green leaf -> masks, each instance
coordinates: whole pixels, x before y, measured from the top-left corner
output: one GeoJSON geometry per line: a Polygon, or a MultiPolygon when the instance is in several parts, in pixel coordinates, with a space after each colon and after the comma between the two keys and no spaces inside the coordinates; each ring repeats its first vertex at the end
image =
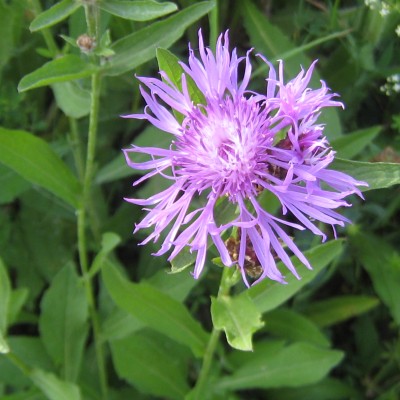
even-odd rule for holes
{"type": "MultiPolygon", "coordinates": [[[[298,280],[291,274],[286,277],[287,284],[283,285],[277,282],[272,282],[268,280],[264,280],[249,289],[247,292],[253,300],[260,312],[266,312],[274,309],[286,301],[317,276],[317,274],[333,260],[339,256],[342,251],[343,240],[336,240],[318,246],[304,253],[314,270],[309,270],[304,267],[299,272],[302,280],[298,280]]],[[[297,269],[303,265],[294,257],[291,259],[297,269]]],[[[282,263],[278,264],[283,268],[282,263]]]]}
{"type": "MultiPolygon", "coordinates": [[[[296,51],[296,58],[288,57],[285,61],[284,69],[286,76],[292,79],[300,73],[300,64],[305,68],[311,64],[311,60],[302,52],[298,50],[298,46],[291,42],[287,36],[276,26],[270,22],[252,1],[248,0],[241,3],[244,19],[244,25],[250,37],[252,45],[256,48],[257,52],[263,53],[272,62],[279,59],[283,59],[283,55],[296,51]]],[[[333,138],[341,135],[341,125],[337,110],[331,106],[330,108],[324,109],[320,121],[324,121],[327,125],[328,137],[333,138]]],[[[320,86],[320,77],[317,71],[314,70],[313,77],[311,83],[320,86]]],[[[266,68],[263,64],[262,71],[266,68]]],[[[257,69],[253,75],[258,73],[257,69]]]]}
{"type": "Polygon", "coordinates": [[[399,327],[400,325],[400,292],[399,288],[400,276],[400,255],[390,244],[378,237],[371,234],[364,234],[356,228],[349,231],[350,237],[350,244],[357,254],[357,258],[366,270],[371,278],[375,291],[379,296],[382,301],[389,309],[394,320],[399,327]]]}
{"type": "Polygon", "coordinates": [[[208,13],[214,6],[214,2],[208,1],[206,2],[200,2],[188,7],[168,18],[160,22],[155,23],[115,42],[111,48],[117,54],[103,68],[106,75],[118,75],[131,70],[153,58],[158,47],[168,48],[182,36],[186,28],[190,27],[197,20],[208,13]]]}
{"type": "MultiPolygon", "coordinates": [[[[147,282],[162,292],[167,294],[177,301],[182,302],[186,299],[191,290],[199,281],[194,279],[188,274],[168,274],[164,271],[159,271],[150,278],[147,282]]],[[[108,340],[122,339],[135,332],[145,327],[145,323],[139,320],[132,315],[121,309],[119,309],[112,313],[104,322],[102,329],[102,335],[108,340]]]]}
{"type": "Polygon", "coordinates": [[[95,72],[97,67],[85,61],[81,58],[79,56],[70,54],[71,55],[66,55],[46,63],[42,66],[22,78],[18,86],[18,91],[22,92],[36,88],[53,84],[53,83],[69,81],[90,76],[95,72]]]}
{"type": "Polygon", "coordinates": [[[174,340],[190,347],[196,356],[200,356],[204,352],[207,339],[207,335],[200,325],[190,314],[186,307],[181,303],[175,300],[146,283],[135,284],[127,281],[109,261],[106,267],[102,269],[102,274],[106,287],[114,302],[122,309],[128,312],[143,322],[148,326],[174,340]]]}
{"type": "Polygon", "coordinates": [[[90,111],[91,103],[91,99],[90,92],[84,89],[75,82],[65,82],[55,83],[51,85],[58,107],[63,111],[65,115],[77,119],[88,115],[90,111]]]}
{"type": "Polygon", "coordinates": [[[11,286],[6,267],[2,259],[0,257],[0,334],[3,333],[5,334],[7,329],[7,319],[10,300],[11,292],[11,286]]]}
{"type": "Polygon", "coordinates": [[[36,368],[30,373],[30,377],[33,382],[46,396],[50,400],[81,400],[81,395],[78,386],[68,382],[62,380],[52,373],[49,373],[36,368]]]}
{"type": "Polygon", "coordinates": [[[361,181],[367,182],[370,186],[359,188],[363,191],[386,188],[400,183],[400,164],[396,163],[391,163],[379,162],[373,163],[336,159],[331,165],[332,169],[338,170],[348,174],[354,178],[361,181]]]}
{"type": "MultiPolygon", "coordinates": [[[[166,49],[158,48],[156,52],[157,59],[160,71],[164,71],[168,76],[173,84],[178,88],[182,88],[182,75],[184,71],[182,67],[179,63],[179,60],[176,56],[166,49]]],[[[197,86],[191,77],[186,74],[187,88],[191,99],[195,105],[206,104],[206,100],[203,94],[197,86]]],[[[180,123],[183,121],[183,116],[179,113],[174,110],[174,113],[180,123]]]]}
{"type": "Polygon", "coordinates": [[[21,287],[12,291],[10,297],[10,301],[8,309],[8,321],[10,325],[14,323],[17,319],[22,308],[28,299],[29,291],[27,288],[21,287]]]}
{"type": "Polygon", "coordinates": [[[349,296],[340,296],[326,300],[312,302],[304,311],[308,318],[309,318],[320,327],[326,327],[343,321],[368,311],[375,307],[379,304],[379,300],[375,297],[367,296],[347,295],[349,296]]]}
{"type": "MultiPolygon", "coordinates": [[[[231,390],[261,388],[297,387],[317,382],[323,378],[334,366],[338,364],[343,357],[343,353],[339,351],[324,349],[317,347],[307,343],[295,343],[278,351],[261,353],[253,360],[251,359],[236,369],[232,375],[227,377],[221,378],[216,385],[218,389],[227,389],[231,390]]],[[[255,351],[257,354],[257,346],[255,351]]]]}
{"type": "MultiPolygon", "coordinates": [[[[128,176],[145,174],[146,170],[134,170],[127,165],[124,155],[123,155],[122,150],[117,157],[103,167],[98,173],[96,177],[96,183],[101,184],[121,179],[128,176]]],[[[149,147],[156,146],[160,148],[168,148],[171,142],[172,138],[170,134],[158,129],[153,126],[149,126],[142,131],[134,140],[132,144],[141,147],[149,147]]],[[[138,153],[132,157],[134,161],[138,163],[146,161],[149,155],[138,153]]]]}
{"type": "Polygon", "coordinates": [[[337,152],[338,157],[348,159],[350,159],[359,154],[367,145],[371,143],[374,138],[378,135],[382,128],[381,126],[374,126],[364,129],[358,130],[349,134],[342,136],[331,141],[332,148],[337,152]]]}
{"type": "Polygon", "coordinates": [[[155,335],[150,332],[141,332],[130,336],[122,340],[112,342],[111,347],[113,362],[119,377],[128,381],[141,391],[154,396],[171,399],[183,399],[185,394],[189,391],[189,386],[186,380],[186,367],[182,368],[179,357],[177,357],[174,344],[169,342],[165,343],[165,338],[159,335],[155,335]]]}
{"type": "Polygon", "coordinates": [[[108,256],[118,245],[121,241],[121,238],[116,234],[112,232],[105,232],[102,236],[101,248],[99,252],[96,256],[88,273],[85,279],[89,279],[93,277],[103,266],[105,261],[108,256]]]}
{"type": "Polygon", "coordinates": [[[177,10],[177,5],[171,2],[166,2],[160,3],[150,0],[132,1],[110,0],[103,0],[99,2],[100,8],[111,14],[125,19],[137,21],[147,21],[155,19],[171,13],[177,10]]]}
{"type": "Polygon", "coordinates": [[[30,184],[24,179],[13,171],[6,167],[0,164],[0,185],[1,189],[0,194],[0,204],[4,204],[12,202],[16,198],[26,190],[30,188],[30,184]]]}
{"type": "Polygon", "coordinates": [[[315,345],[323,347],[330,347],[330,342],[326,337],[314,323],[302,315],[290,309],[279,308],[279,309],[270,312],[265,315],[266,326],[266,330],[280,338],[284,338],[293,342],[296,341],[308,342],[315,345]]]}
{"type": "Polygon", "coordinates": [[[31,32],[43,29],[52,26],[65,19],[77,10],[81,6],[81,2],[76,0],[64,0],[57,3],[37,16],[30,25],[31,32]]]}
{"type": "Polygon", "coordinates": [[[274,389],[267,392],[268,400],[320,400],[342,400],[346,399],[357,400],[365,400],[364,394],[361,394],[352,384],[348,384],[342,380],[331,378],[326,378],[315,384],[297,388],[274,389]]]}
{"type": "Polygon", "coordinates": [[[0,53],[0,71],[7,64],[13,53],[14,48],[14,37],[13,28],[16,20],[15,16],[16,14],[14,9],[3,1],[0,1],[0,36],[1,40],[0,53]]]}
{"type": "Polygon", "coordinates": [[[39,328],[43,342],[49,354],[56,364],[63,367],[64,377],[69,381],[75,381],[78,375],[84,347],[88,332],[88,326],[87,322],[88,314],[88,307],[84,288],[81,284],[72,264],[67,264],[54,278],[49,288],[43,297],[41,304],[41,312],[39,320],[39,328]]]}
{"type": "Polygon", "coordinates": [[[48,190],[75,208],[78,208],[79,204],[80,184],[76,178],[64,163],[52,149],[44,140],[24,131],[4,129],[0,127],[0,162],[13,170],[30,182],[40,186],[48,190]]]}
{"type": "Polygon", "coordinates": [[[3,333],[1,329],[0,330],[0,354],[6,354],[10,352],[10,349],[8,344],[3,335],[3,333]]]}
{"type": "Polygon", "coordinates": [[[264,325],[261,319],[261,314],[254,305],[253,301],[249,297],[244,295],[244,296],[233,298],[226,296],[221,296],[217,298],[212,297],[211,310],[213,324],[216,329],[224,330],[229,344],[236,349],[246,351],[253,351],[252,339],[252,335],[264,325]]]}

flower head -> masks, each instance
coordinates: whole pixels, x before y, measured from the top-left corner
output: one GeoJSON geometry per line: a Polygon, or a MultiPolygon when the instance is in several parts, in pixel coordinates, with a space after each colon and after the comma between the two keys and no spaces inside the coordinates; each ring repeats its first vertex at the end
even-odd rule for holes
{"type": "Polygon", "coordinates": [[[183,71],[180,87],[176,86],[164,72],[160,72],[162,79],[139,77],[148,91],[141,87],[141,92],[147,104],[143,114],[134,114],[127,117],[147,120],[155,126],[172,135],[170,149],[132,147],[124,151],[128,165],[135,169],[150,171],[133,184],[137,184],[158,173],[172,181],[169,187],[147,199],[126,199],[135,204],[152,207],[142,221],[136,225],[135,231],[153,226],[153,230],[142,243],[157,240],[162,232],[166,233],[157,256],[171,250],[170,261],[186,246],[197,253],[193,276],[197,279],[203,270],[209,238],[215,245],[225,266],[237,265],[240,269],[245,283],[249,286],[248,275],[256,278],[255,283],[266,277],[284,283],[284,276],[275,263],[279,258],[293,274],[299,277],[285,249],[291,250],[308,268],[312,267],[283,227],[308,229],[325,240],[326,236],[314,221],[343,226],[348,220],[334,210],[341,206],[350,206],[343,198],[353,193],[362,196],[356,185],[366,185],[343,173],[328,169],[335,156],[323,134],[324,126],[317,123],[321,108],[341,105],[322,81],[320,89],[312,90],[308,86],[315,64],[289,82],[284,83],[283,62],[279,63],[278,76],[274,68],[264,57],[260,56],[269,67],[266,92],[262,94],[252,92],[247,89],[251,74],[250,51],[246,56],[238,58],[235,49],[230,53],[228,32],[218,38],[215,55],[204,45],[202,35],[199,30],[199,57],[190,49],[188,64],[181,63],[183,71]],[[283,215],[289,212],[298,222],[290,222],[266,212],[259,203],[259,195],[266,190],[276,196],[281,204],[283,215]],[[217,202],[224,197],[237,206],[237,215],[225,224],[217,223],[215,213],[217,202]],[[188,77],[192,79],[203,97],[202,102],[196,101],[189,90],[188,77]],[[225,240],[221,239],[222,232],[233,227],[237,238],[225,240]],[[149,161],[138,163],[134,161],[136,152],[150,155],[149,161]],[[239,80],[238,69],[244,63],[243,76],[239,80]],[[183,115],[183,121],[178,120],[171,110],[183,115]],[[254,267],[256,275],[249,273],[249,264],[254,267]]]}

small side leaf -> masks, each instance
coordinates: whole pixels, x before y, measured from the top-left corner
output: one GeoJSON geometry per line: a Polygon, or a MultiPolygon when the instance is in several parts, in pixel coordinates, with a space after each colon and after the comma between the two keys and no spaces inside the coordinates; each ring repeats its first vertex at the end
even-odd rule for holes
{"type": "Polygon", "coordinates": [[[136,21],[149,21],[169,14],[177,10],[177,5],[171,2],[165,2],[161,3],[150,0],[129,1],[113,0],[100,1],[99,4],[100,8],[113,15],[126,19],[136,21]]]}
{"type": "Polygon", "coordinates": [[[79,201],[80,185],[77,179],[49,145],[44,140],[24,131],[4,129],[0,127],[0,162],[13,170],[27,180],[48,190],[74,207],[78,209],[79,201]]]}
{"type": "Polygon", "coordinates": [[[65,19],[74,12],[81,6],[81,2],[76,0],[64,0],[57,3],[48,9],[38,15],[32,22],[29,27],[32,32],[40,30],[52,26],[61,21],[65,19]]]}
{"type": "Polygon", "coordinates": [[[30,373],[30,377],[33,382],[46,396],[50,400],[81,400],[81,395],[78,386],[68,382],[62,380],[55,375],[36,368],[30,373]]]}
{"type": "Polygon", "coordinates": [[[71,55],[66,55],[46,63],[42,66],[22,78],[18,86],[18,91],[22,92],[36,88],[49,85],[58,82],[64,82],[91,76],[96,70],[97,67],[85,61],[81,58],[79,56],[70,54],[71,55]]]}
{"type": "Polygon", "coordinates": [[[11,286],[6,267],[0,257],[0,335],[1,333],[5,334],[7,329],[7,321],[8,311],[10,300],[11,290],[11,286]]]}
{"type": "Polygon", "coordinates": [[[226,296],[222,296],[217,298],[212,298],[211,311],[213,324],[216,329],[224,330],[229,344],[234,348],[245,351],[253,351],[252,338],[253,334],[264,325],[261,319],[261,314],[254,305],[253,301],[247,296],[233,298],[226,296]]]}
{"type": "Polygon", "coordinates": [[[386,188],[400,183],[400,164],[396,163],[392,163],[378,162],[374,163],[354,161],[340,159],[336,159],[332,164],[332,168],[341,171],[350,175],[354,178],[361,181],[367,182],[370,186],[366,187],[361,187],[360,190],[364,191],[386,188]]]}
{"type": "Polygon", "coordinates": [[[108,261],[106,267],[102,269],[102,275],[107,289],[115,303],[122,309],[128,312],[143,322],[148,326],[174,340],[191,348],[193,352],[196,356],[200,356],[204,352],[207,339],[207,335],[200,325],[191,315],[184,305],[146,283],[135,284],[128,281],[121,275],[112,263],[108,261]]]}
{"type": "Polygon", "coordinates": [[[347,295],[349,296],[340,296],[326,300],[315,302],[309,305],[305,311],[305,314],[320,327],[326,327],[343,321],[347,319],[361,314],[370,310],[379,304],[379,300],[375,297],[367,296],[347,295]]]}

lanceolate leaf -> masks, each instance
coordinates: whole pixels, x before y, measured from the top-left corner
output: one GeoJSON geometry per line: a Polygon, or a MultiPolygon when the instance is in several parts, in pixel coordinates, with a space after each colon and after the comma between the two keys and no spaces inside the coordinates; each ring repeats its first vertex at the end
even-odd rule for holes
{"type": "Polygon", "coordinates": [[[78,56],[70,54],[71,55],[66,55],[46,63],[41,67],[22,78],[18,86],[18,91],[21,92],[40,87],[45,86],[58,82],[63,82],[83,78],[91,75],[96,71],[96,67],[78,56]]]}
{"type": "Polygon", "coordinates": [[[84,347],[88,331],[87,321],[88,313],[88,308],[84,288],[74,270],[74,264],[68,264],[56,275],[44,296],[41,305],[41,313],[39,321],[39,326],[42,338],[46,348],[56,365],[62,366],[64,371],[65,378],[70,381],[75,381],[78,375],[84,347]]]}
{"type": "Polygon", "coordinates": [[[332,164],[332,168],[349,174],[356,179],[367,182],[370,186],[366,187],[359,187],[363,191],[386,188],[400,183],[400,164],[395,163],[375,162],[377,163],[362,162],[338,159],[336,159],[332,164]]]}
{"type": "Polygon", "coordinates": [[[30,26],[30,29],[32,32],[46,28],[47,28],[65,19],[75,11],[81,6],[81,1],[75,0],[65,0],[58,2],[50,8],[46,10],[37,16],[32,22],[30,26]]]}
{"type": "Polygon", "coordinates": [[[176,4],[171,2],[164,2],[160,3],[155,1],[149,0],[123,1],[125,0],[103,0],[98,3],[101,9],[122,18],[137,21],[146,21],[158,18],[178,10],[176,4]]]}
{"type": "Polygon", "coordinates": [[[298,272],[302,279],[298,280],[290,274],[286,277],[287,281],[287,285],[283,285],[279,283],[265,280],[250,288],[247,292],[253,300],[260,312],[265,312],[274,309],[294,295],[304,286],[317,276],[318,272],[328,265],[334,258],[338,257],[342,250],[342,240],[336,240],[316,247],[304,253],[314,270],[308,270],[297,260],[293,260],[294,265],[298,268],[298,272]]]}
{"type": "Polygon", "coordinates": [[[13,170],[27,180],[48,190],[75,208],[78,208],[79,202],[80,185],[77,179],[63,162],[45,141],[27,132],[0,128],[0,162],[13,170]]]}
{"type": "Polygon", "coordinates": [[[232,390],[252,388],[267,388],[290,387],[296,387],[317,382],[325,376],[333,367],[339,363],[343,356],[343,352],[332,350],[324,349],[305,343],[300,342],[270,353],[268,352],[262,358],[258,353],[258,357],[253,360],[251,359],[236,370],[231,376],[220,379],[216,386],[220,389],[227,389],[232,390]]]}
{"type": "Polygon", "coordinates": [[[2,259],[0,257],[0,333],[2,332],[5,334],[7,326],[7,317],[10,298],[11,292],[11,286],[6,267],[4,264],[2,259]]]}
{"type": "Polygon", "coordinates": [[[156,331],[160,332],[174,340],[190,347],[196,356],[200,356],[204,351],[207,339],[207,335],[200,325],[190,314],[186,307],[181,303],[175,300],[146,283],[135,284],[128,281],[120,274],[113,264],[107,262],[106,266],[103,268],[102,273],[107,289],[115,303],[122,309],[128,312],[156,331]]]}
{"type": "Polygon", "coordinates": [[[114,43],[111,49],[116,53],[109,63],[104,66],[104,72],[109,75],[117,75],[132,70],[138,66],[152,59],[155,55],[155,50],[159,47],[167,48],[180,38],[183,34],[186,28],[190,26],[196,21],[210,11],[214,5],[212,1],[196,3],[161,22],[157,22],[114,43]]]}

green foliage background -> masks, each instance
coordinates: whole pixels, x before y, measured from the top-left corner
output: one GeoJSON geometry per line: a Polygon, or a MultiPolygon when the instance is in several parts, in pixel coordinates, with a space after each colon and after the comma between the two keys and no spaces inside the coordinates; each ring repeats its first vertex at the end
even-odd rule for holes
{"type": "MultiPolygon", "coordinates": [[[[400,229],[400,139],[400,5],[397,0],[302,1],[242,0],[197,1],[47,0],[0,1],[0,400],[154,399],[254,399],[315,400],[364,399],[394,400],[400,398],[400,229]],[[369,183],[364,202],[353,197],[353,207],[342,211],[355,223],[338,233],[340,239],[321,244],[310,234],[297,235],[296,240],[314,265],[311,272],[298,264],[301,281],[289,276],[287,286],[265,281],[247,290],[228,269],[219,268],[216,252],[210,247],[206,270],[199,282],[191,277],[192,254],[181,253],[170,266],[165,258],[151,256],[157,245],[136,246],[144,234],[131,235],[135,223],[142,217],[140,208],[124,202],[123,197],[148,197],[166,183],[156,177],[138,188],[130,188],[137,172],[127,167],[120,150],[130,145],[167,147],[169,138],[143,121],[122,119],[120,115],[141,111],[143,105],[135,76],[156,76],[159,66],[175,80],[180,79],[179,59],[187,60],[187,43],[196,44],[200,26],[212,47],[218,35],[229,28],[232,45],[243,55],[251,46],[275,63],[283,58],[287,80],[297,75],[300,65],[307,68],[314,59],[319,59],[313,85],[323,78],[346,105],[345,111],[330,109],[322,115],[327,136],[338,156],[334,167],[369,183]],[[96,38],[92,50],[84,52],[76,43],[85,34],[96,38]]],[[[267,70],[254,56],[252,89],[263,91],[267,70]]],[[[221,206],[218,213],[230,212],[221,206]]]]}

